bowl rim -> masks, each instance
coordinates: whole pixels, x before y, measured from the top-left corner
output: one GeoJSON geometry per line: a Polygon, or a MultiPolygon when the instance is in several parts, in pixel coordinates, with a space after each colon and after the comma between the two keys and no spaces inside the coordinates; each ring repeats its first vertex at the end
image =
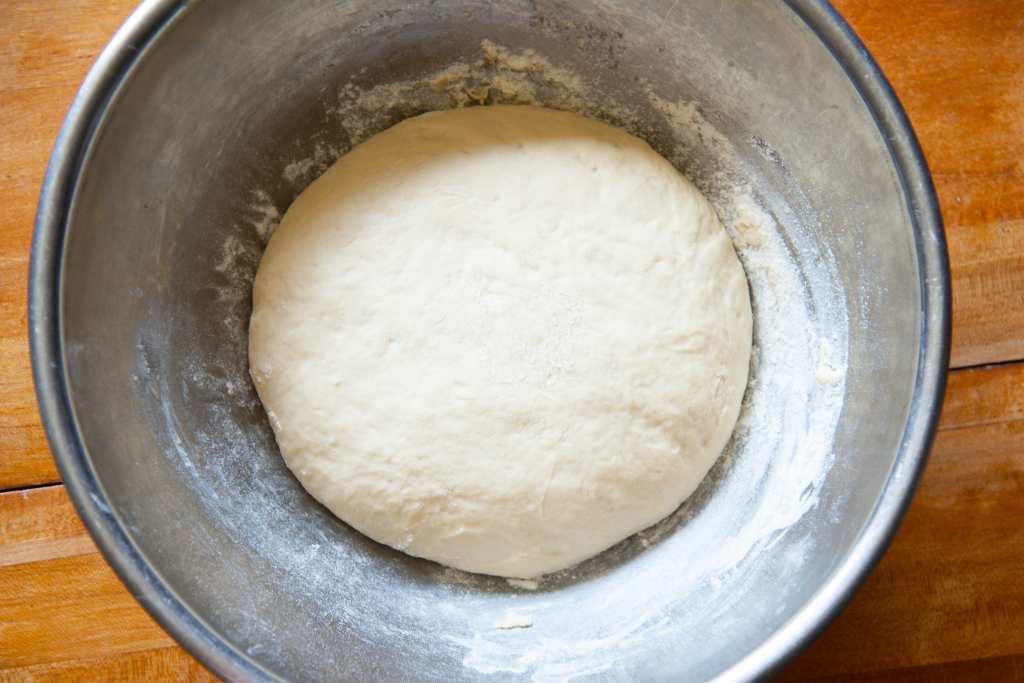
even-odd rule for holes
{"type": "MultiPolygon", "coordinates": [[[[91,144],[120,85],[158,37],[190,9],[190,0],[144,0],[114,35],[89,72],[69,109],[53,149],[39,198],[31,250],[28,297],[29,340],[37,399],[47,438],[66,490],[104,558],[136,599],[157,622],[206,667],[223,679],[252,681],[284,680],[238,649],[190,609],[147,560],[117,516],[91,464],[72,411],[63,355],[63,332],[61,327],[63,256],[71,202],[91,144]]],[[[941,411],[949,360],[952,316],[949,265],[942,220],[932,179],[914,131],[890,84],[853,30],[826,0],[782,0],[828,49],[859,94],[884,139],[899,180],[913,227],[921,288],[920,342],[914,392],[898,454],[872,511],[846,557],[804,605],[782,627],[714,679],[718,683],[760,680],[778,671],[817,637],[839,614],[885,552],[908,507],[927,460],[941,411]]]]}

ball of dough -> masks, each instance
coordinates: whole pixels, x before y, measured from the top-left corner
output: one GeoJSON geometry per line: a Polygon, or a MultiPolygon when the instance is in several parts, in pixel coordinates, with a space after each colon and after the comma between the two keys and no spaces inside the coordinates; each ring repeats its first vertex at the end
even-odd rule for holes
{"type": "Polygon", "coordinates": [[[706,199],[650,146],[623,131],[570,113],[525,106],[492,106],[433,113],[404,121],[353,149],[301,194],[287,212],[258,266],[250,331],[250,369],[286,463],[313,496],[348,524],[383,544],[460,569],[507,577],[535,577],[579,563],[668,515],[694,491],[730,438],[746,386],[752,335],[747,281],[731,242],[706,199]]]}

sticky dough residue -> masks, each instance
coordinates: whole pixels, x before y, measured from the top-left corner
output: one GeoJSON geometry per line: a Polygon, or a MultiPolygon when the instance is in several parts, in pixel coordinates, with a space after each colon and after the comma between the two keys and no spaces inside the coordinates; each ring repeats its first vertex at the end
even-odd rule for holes
{"type": "MultiPolygon", "coordinates": [[[[350,82],[340,90],[333,118],[353,146],[394,122],[395,113],[414,101],[421,111],[493,103],[527,103],[571,110],[617,123],[641,137],[649,137],[644,113],[656,112],[677,137],[679,144],[658,149],[672,162],[687,169],[694,144],[715,158],[715,169],[690,175],[711,200],[733,239],[751,285],[756,330],[751,379],[734,439],[702,488],[676,514],[582,566],[530,584],[500,583],[438,566],[433,575],[454,602],[439,609],[435,592],[405,589],[407,620],[361,619],[367,641],[398,636],[408,622],[410,639],[433,621],[444,642],[468,669],[487,674],[526,674],[538,682],[599,673],[640,652],[654,639],[731,609],[741,586],[757,577],[757,558],[773,557],[778,572],[795,571],[814,549],[810,538],[788,539],[784,553],[771,552],[818,502],[822,483],[833,462],[833,439],[844,396],[848,321],[832,255],[823,251],[810,258],[793,250],[817,248],[809,231],[816,217],[800,214],[769,193],[748,183],[743,161],[730,142],[703,118],[695,102],[668,102],[645,84],[643,102],[617,103],[599,94],[587,80],[531,51],[518,52],[484,40],[477,55],[416,79],[363,88],[350,82]],[[597,600],[606,619],[580,619],[597,600]],[[480,616],[451,617],[456,602],[461,614],[480,616]],[[657,584],[658,591],[637,589],[657,584]]],[[[300,190],[348,149],[318,141],[312,156],[283,162],[281,179],[300,190]]],[[[259,189],[253,196],[251,227],[265,243],[280,213],[259,189]]],[[[233,281],[251,277],[251,256],[228,239],[219,268],[233,281]]],[[[317,604],[331,604],[329,582],[310,581],[309,598],[317,604]]],[[[316,552],[336,555],[332,562],[352,561],[345,548],[323,543],[316,552]]],[[[245,326],[233,320],[233,342],[245,346],[245,326]]],[[[285,554],[269,546],[260,552],[273,563],[285,554]]]]}

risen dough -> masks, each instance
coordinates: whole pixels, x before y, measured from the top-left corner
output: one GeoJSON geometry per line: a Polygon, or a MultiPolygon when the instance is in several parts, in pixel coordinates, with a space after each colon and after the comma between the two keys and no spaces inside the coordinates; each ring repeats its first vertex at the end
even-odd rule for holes
{"type": "Polygon", "coordinates": [[[250,342],[251,372],[288,465],[310,493],[347,523],[379,542],[459,569],[510,577],[534,577],[578,563],[670,514],[697,486],[728,442],[746,385],[751,343],[751,316],[746,278],[727,235],[704,197],[648,145],[620,130],[575,115],[532,107],[496,106],[463,109],[408,119],[353,149],[297,198],[270,242],[256,275],[250,342]]]}

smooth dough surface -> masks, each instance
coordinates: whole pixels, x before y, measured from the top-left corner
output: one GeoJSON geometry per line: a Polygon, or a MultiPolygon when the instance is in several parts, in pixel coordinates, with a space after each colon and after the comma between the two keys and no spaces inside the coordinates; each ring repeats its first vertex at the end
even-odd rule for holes
{"type": "Polygon", "coordinates": [[[271,239],[256,276],[250,334],[250,369],[287,464],[310,493],[345,522],[379,542],[459,569],[508,577],[535,577],[577,564],[670,514],[693,492],[727,443],[736,422],[747,379],[753,329],[747,282],[730,240],[706,199],[649,145],[621,130],[568,113],[523,105],[458,109],[411,118],[355,147],[299,196],[271,239]]]}

